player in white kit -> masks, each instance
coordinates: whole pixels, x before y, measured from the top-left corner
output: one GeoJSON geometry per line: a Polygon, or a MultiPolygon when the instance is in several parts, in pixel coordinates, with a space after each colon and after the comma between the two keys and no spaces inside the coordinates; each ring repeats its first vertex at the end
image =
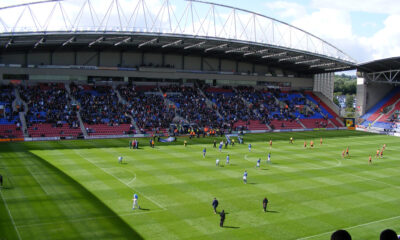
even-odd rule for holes
{"type": "Polygon", "coordinates": [[[132,207],[133,210],[138,209],[140,209],[140,206],[138,204],[138,195],[135,193],[133,197],[133,209],[132,207]]]}

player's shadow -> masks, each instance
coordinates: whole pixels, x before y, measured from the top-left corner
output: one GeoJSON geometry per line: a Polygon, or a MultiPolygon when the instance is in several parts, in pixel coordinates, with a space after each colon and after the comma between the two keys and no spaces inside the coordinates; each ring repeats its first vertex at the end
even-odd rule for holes
{"type": "Polygon", "coordinates": [[[249,184],[254,185],[258,183],[252,182],[248,182],[250,183],[246,183],[249,184]]]}
{"type": "Polygon", "coordinates": [[[234,229],[238,229],[241,227],[231,226],[223,226],[223,228],[229,228],[234,229]]]}
{"type": "Polygon", "coordinates": [[[261,168],[263,169],[259,169],[262,170],[270,170],[266,168],[261,168]]]}
{"type": "Polygon", "coordinates": [[[150,211],[150,209],[144,208],[140,208],[140,210],[145,211],[150,211]]]}
{"type": "Polygon", "coordinates": [[[129,163],[125,162],[120,163],[123,165],[127,165],[129,163]]]}
{"type": "Polygon", "coordinates": [[[269,210],[265,211],[271,213],[279,213],[279,211],[269,210]]]}

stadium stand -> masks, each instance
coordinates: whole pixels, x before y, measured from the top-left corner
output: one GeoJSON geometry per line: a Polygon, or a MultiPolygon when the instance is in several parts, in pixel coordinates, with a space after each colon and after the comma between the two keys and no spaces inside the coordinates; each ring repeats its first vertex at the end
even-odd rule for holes
{"type": "Polygon", "coordinates": [[[400,107],[400,88],[395,88],[382,99],[365,114],[360,118],[364,121],[359,126],[366,127],[373,127],[378,128],[385,131],[397,131],[398,127],[400,107]]]}
{"type": "Polygon", "coordinates": [[[127,106],[119,102],[117,95],[110,86],[80,85],[71,84],[70,88],[72,96],[80,103],[80,114],[86,130],[89,136],[92,135],[120,135],[125,134],[130,130],[131,120],[126,113],[127,106]]]}
{"type": "Polygon", "coordinates": [[[205,127],[218,128],[222,127],[222,120],[218,116],[215,110],[208,106],[204,97],[200,95],[198,90],[192,87],[184,86],[181,87],[177,86],[173,86],[169,87],[162,87],[161,89],[166,97],[175,104],[177,115],[181,117],[188,123],[195,124],[200,127],[205,127]]]}
{"type": "Polygon", "coordinates": [[[28,105],[28,110],[26,115],[28,135],[32,137],[44,137],[67,136],[77,137],[81,132],[76,114],[75,108],[71,104],[66,91],[64,84],[53,84],[42,83],[32,86],[22,87],[19,89],[21,97],[28,105]]]}
{"type": "Polygon", "coordinates": [[[24,110],[17,105],[15,111],[13,109],[12,104],[15,99],[13,86],[9,85],[2,85],[0,88],[0,138],[20,138],[23,136],[19,119],[18,112],[24,110]]]}
{"type": "MultiPolygon", "coordinates": [[[[228,131],[241,130],[263,131],[312,128],[335,128],[336,114],[316,96],[310,92],[297,92],[239,86],[240,87],[211,87],[204,85],[201,89],[193,86],[167,85],[167,86],[122,84],[114,88],[106,85],[78,85],[71,83],[68,91],[63,84],[40,83],[36,85],[20,87],[19,91],[22,98],[27,104],[28,110],[26,115],[27,131],[30,137],[75,137],[84,134],[81,129],[81,123],[89,136],[110,135],[122,135],[139,133],[167,135],[179,128],[179,132],[187,135],[189,129],[199,129],[201,135],[205,129],[218,129],[218,134],[228,131]]],[[[6,106],[7,119],[3,118],[1,123],[4,129],[10,129],[10,124],[20,125],[17,113],[11,114],[11,104],[14,99],[11,89],[4,87],[1,100],[6,106]]],[[[22,131],[3,130],[3,136],[9,135],[22,136],[22,131]]],[[[393,109],[387,115],[388,120],[397,111],[393,109]]]]}
{"type": "Polygon", "coordinates": [[[160,133],[167,134],[167,129],[173,120],[175,116],[175,112],[172,106],[165,106],[164,101],[162,94],[156,86],[136,86],[132,85],[124,86],[120,85],[118,89],[122,96],[127,102],[126,108],[130,110],[126,113],[131,115],[142,133],[146,133],[151,135],[155,133],[160,133]]]}

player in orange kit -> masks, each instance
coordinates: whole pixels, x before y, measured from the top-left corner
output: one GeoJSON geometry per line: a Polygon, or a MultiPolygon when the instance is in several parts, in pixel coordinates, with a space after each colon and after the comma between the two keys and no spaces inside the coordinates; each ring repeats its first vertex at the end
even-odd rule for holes
{"type": "Polygon", "coordinates": [[[368,163],[369,165],[372,164],[372,158],[370,154],[369,157],[368,163]]]}

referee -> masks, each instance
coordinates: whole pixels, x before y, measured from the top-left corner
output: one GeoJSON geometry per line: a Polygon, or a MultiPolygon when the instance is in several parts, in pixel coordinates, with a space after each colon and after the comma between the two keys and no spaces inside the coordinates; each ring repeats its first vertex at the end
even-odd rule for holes
{"type": "Polygon", "coordinates": [[[263,200],[263,208],[264,212],[267,212],[267,208],[268,200],[266,196],[263,200]]]}
{"type": "Polygon", "coordinates": [[[212,203],[212,204],[214,211],[215,215],[217,213],[216,209],[217,209],[219,203],[217,199],[215,197],[212,203]]]}

